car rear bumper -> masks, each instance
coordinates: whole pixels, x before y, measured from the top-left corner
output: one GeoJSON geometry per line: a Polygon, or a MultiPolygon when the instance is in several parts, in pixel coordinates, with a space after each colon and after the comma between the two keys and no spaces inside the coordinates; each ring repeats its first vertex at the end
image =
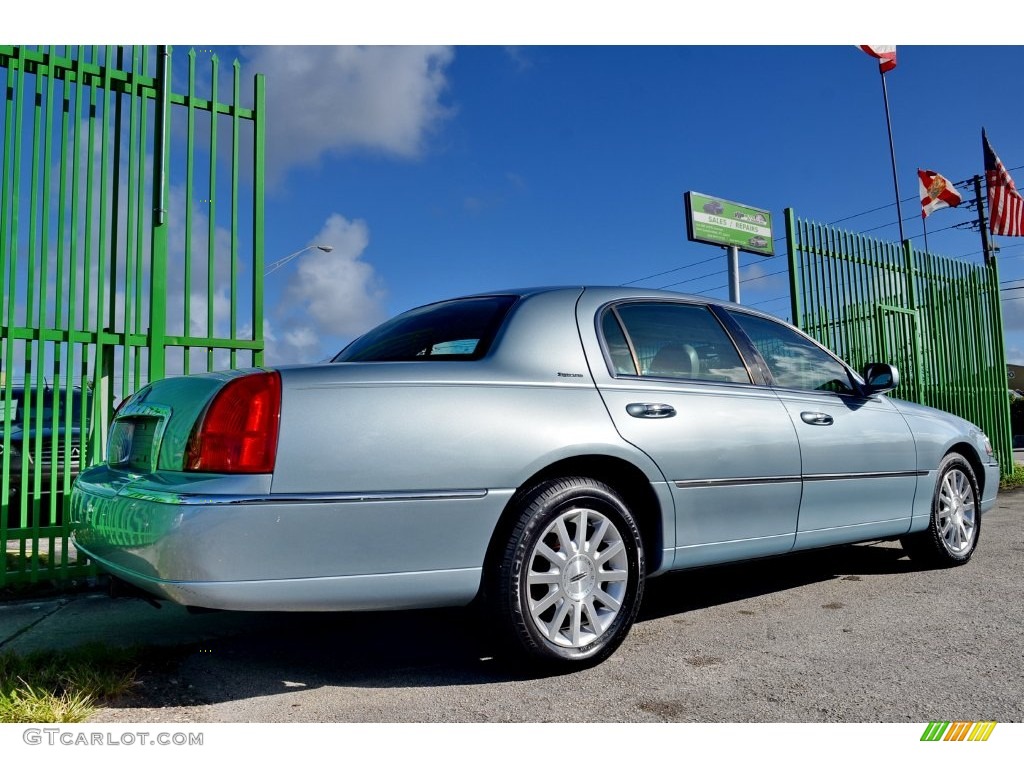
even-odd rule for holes
{"type": "Polygon", "coordinates": [[[76,546],[117,577],[156,595],[187,605],[236,610],[369,610],[458,605],[470,602],[479,589],[483,560],[494,526],[511,493],[480,490],[276,496],[265,492],[270,483],[255,480],[243,491],[235,478],[225,478],[218,493],[216,478],[175,485],[96,466],[81,475],[73,488],[70,508],[76,546]]]}
{"type": "Polygon", "coordinates": [[[169,581],[146,575],[93,554],[76,541],[76,546],[109,573],[153,595],[184,605],[236,611],[341,611],[384,610],[465,605],[473,598],[480,584],[481,568],[332,577],[237,581],[169,581]]]}

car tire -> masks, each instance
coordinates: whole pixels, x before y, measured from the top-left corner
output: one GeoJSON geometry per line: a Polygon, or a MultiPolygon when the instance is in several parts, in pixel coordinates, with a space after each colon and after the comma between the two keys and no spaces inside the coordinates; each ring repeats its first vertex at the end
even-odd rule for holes
{"type": "Polygon", "coordinates": [[[572,477],[544,482],[521,495],[516,503],[517,519],[495,572],[496,582],[489,591],[506,644],[517,655],[545,663],[581,667],[596,664],[608,657],[622,643],[634,622],[643,593],[645,573],[644,549],[636,520],[620,496],[606,484],[588,478],[572,477]]]}
{"type": "Polygon", "coordinates": [[[981,529],[980,494],[976,476],[969,462],[961,454],[951,453],[945,457],[939,468],[935,490],[933,494],[931,516],[928,528],[921,532],[903,537],[899,540],[912,561],[932,567],[949,567],[963,564],[969,561],[977,546],[981,529]]]}

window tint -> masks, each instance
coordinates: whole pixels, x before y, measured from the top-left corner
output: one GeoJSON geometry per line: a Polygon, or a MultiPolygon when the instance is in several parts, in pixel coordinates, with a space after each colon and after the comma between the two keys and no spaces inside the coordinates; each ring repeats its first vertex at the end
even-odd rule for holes
{"type": "Polygon", "coordinates": [[[476,360],[486,354],[499,328],[518,296],[496,296],[463,299],[441,302],[409,311],[388,321],[354,341],[332,359],[336,362],[447,360],[476,360]]]}
{"type": "MultiPolygon", "coordinates": [[[[63,427],[63,421],[66,410],[66,392],[46,389],[40,393],[35,390],[32,391],[32,413],[30,419],[33,423],[42,410],[42,421],[45,426],[50,426],[53,416],[55,395],[58,399],[60,426],[63,427]]],[[[11,422],[19,425],[23,423],[25,412],[25,391],[21,388],[13,388],[12,393],[11,412],[11,422]]],[[[81,392],[77,390],[72,390],[70,404],[72,411],[72,419],[76,423],[81,420],[81,392]]],[[[0,405],[0,429],[3,421],[2,409],[4,406],[0,405]]],[[[0,391],[0,404],[3,400],[3,395],[0,391]]]]}
{"type": "Polygon", "coordinates": [[[606,311],[602,319],[602,328],[609,357],[614,373],[618,374],[637,375],[637,370],[624,333],[615,312],[606,311]]]}
{"type": "Polygon", "coordinates": [[[609,324],[609,316],[617,317],[630,341],[640,367],[639,375],[663,378],[678,378],[742,383],[751,383],[750,377],[731,340],[707,307],[687,304],[663,302],[632,302],[619,305],[606,313],[602,323],[609,352],[617,373],[634,373],[635,369],[632,360],[620,362],[619,350],[626,339],[617,339],[609,324]]]}
{"type": "Polygon", "coordinates": [[[730,312],[749,337],[766,362],[777,386],[790,388],[825,391],[846,394],[854,392],[847,369],[835,358],[792,329],[778,322],[739,312],[730,312]]]}

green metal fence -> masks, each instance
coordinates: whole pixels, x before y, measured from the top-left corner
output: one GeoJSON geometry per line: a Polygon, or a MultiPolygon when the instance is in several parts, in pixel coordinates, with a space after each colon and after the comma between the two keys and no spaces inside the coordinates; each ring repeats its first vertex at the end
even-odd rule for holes
{"type": "Polygon", "coordinates": [[[990,438],[1005,475],[1014,469],[997,266],[994,259],[989,264],[974,264],[914,250],[909,240],[899,245],[799,219],[787,208],[786,219],[793,322],[860,371],[867,362],[889,362],[899,367],[901,382],[895,396],[952,412],[980,426],[990,438]]]}
{"type": "Polygon", "coordinates": [[[73,474],[102,455],[109,417],[117,402],[149,381],[171,374],[262,364],[262,328],[265,95],[263,77],[252,79],[251,106],[242,106],[242,76],[237,62],[225,73],[215,57],[191,51],[174,67],[167,47],[0,47],[0,92],[4,97],[0,127],[0,398],[3,407],[0,476],[0,587],[44,580],[65,581],[90,574],[92,566],[69,546],[66,511],[73,474]],[[219,94],[225,84],[231,92],[226,102],[219,94]]]}

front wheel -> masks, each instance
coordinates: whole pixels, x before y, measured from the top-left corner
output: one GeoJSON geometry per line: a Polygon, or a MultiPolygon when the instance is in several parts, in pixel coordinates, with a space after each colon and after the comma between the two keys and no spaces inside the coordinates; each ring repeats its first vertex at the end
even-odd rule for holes
{"type": "Polygon", "coordinates": [[[967,460],[959,454],[953,453],[947,455],[940,466],[932,503],[932,512],[929,527],[924,531],[901,538],[901,544],[912,560],[934,567],[947,567],[966,563],[971,557],[977,546],[981,525],[979,488],[974,472],[967,460]]]}
{"type": "Polygon", "coordinates": [[[519,518],[505,549],[492,593],[498,618],[514,648],[535,660],[580,665],[594,664],[608,657],[622,643],[635,619],[643,592],[645,564],[641,536],[630,510],[615,491],[601,482],[585,478],[565,478],[546,482],[524,494],[518,506],[519,518]]]}

